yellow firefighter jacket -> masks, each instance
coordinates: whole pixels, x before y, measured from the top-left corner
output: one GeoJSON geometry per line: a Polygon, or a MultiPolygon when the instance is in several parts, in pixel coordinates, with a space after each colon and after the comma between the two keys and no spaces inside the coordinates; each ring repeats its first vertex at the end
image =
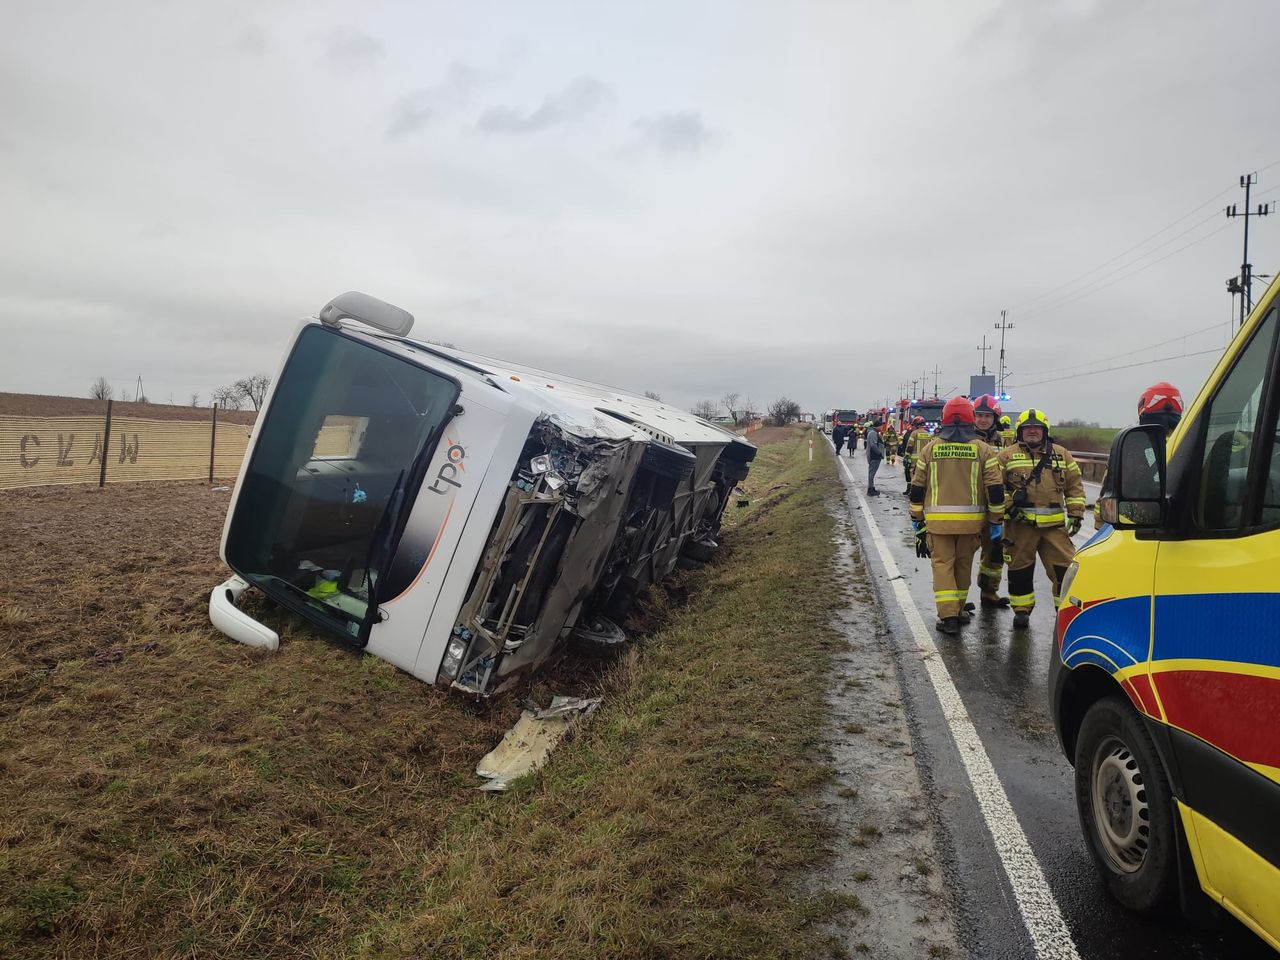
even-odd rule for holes
{"type": "Polygon", "coordinates": [[[914,460],[912,461],[918,461],[924,448],[935,438],[924,426],[913,428],[906,454],[914,460]]]}
{"type": "Polygon", "coordinates": [[[983,440],[952,441],[939,437],[931,437],[915,460],[910,493],[912,519],[925,522],[928,532],[938,534],[979,534],[985,522],[1000,523],[1004,514],[1004,499],[997,453],[983,440]]]}
{"type": "Polygon", "coordinates": [[[1086,501],[1080,467],[1067,449],[1056,443],[1051,444],[1050,459],[1034,484],[1028,482],[1043,454],[1032,451],[1023,443],[1016,443],[999,451],[998,457],[1007,494],[1007,504],[1010,518],[1041,528],[1064,526],[1067,517],[1083,518],[1086,501]],[[1022,488],[1026,488],[1026,504],[1016,517],[1015,499],[1022,488]]]}
{"type": "Polygon", "coordinates": [[[1016,444],[1016,432],[1011,426],[1010,428],[1003,428],[999,430],[999,435],[1001,439],[1001,444],[1002,448],[1007,448],[1016,444]]]}

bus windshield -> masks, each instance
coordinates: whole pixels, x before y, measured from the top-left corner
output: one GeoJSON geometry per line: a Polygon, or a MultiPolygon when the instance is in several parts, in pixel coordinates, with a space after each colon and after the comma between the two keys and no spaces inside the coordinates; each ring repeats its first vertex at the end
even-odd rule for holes
{"type": "Polygon", "coordinates": [[[410,488],[418,459],[434,448],[459,392],[456,384],[449,379],[326,327],[307,327],[297,340],[278,382],[244,475],[226,541],[226,561],[236,572],[281,603],[352,637],[359,637],[379,571],[394,546],[387,541],[418,491],[410,488]]]}

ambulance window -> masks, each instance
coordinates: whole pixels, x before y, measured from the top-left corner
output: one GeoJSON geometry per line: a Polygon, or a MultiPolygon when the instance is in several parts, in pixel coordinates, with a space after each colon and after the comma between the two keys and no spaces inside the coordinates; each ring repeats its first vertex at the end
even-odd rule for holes
{"type": "Polygon", "coordinates": [[[1202,482],[1195,513],[1196,525],[1207,531],[1229,532],[1240,529],[1245,523],[1244,511],[1249,492],[1248,468],[1255,440],[1263,437],[1261,428],[1274,432],[1275,424],[1259,425],[1260,407],[1276,325],[1276,310],[1273,309],[1261,323],[1239,356],[1206,409],[1207,429],[1201,474],[1202,482]]]}

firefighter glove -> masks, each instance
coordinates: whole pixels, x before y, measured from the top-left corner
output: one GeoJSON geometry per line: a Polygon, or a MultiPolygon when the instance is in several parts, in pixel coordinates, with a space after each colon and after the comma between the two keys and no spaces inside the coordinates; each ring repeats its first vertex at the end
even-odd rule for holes
{"type": "Polygon", "coordinates": [[[1072,516],[1067,518],[1067,531],[1069,536],[1073,536],[1081,529],[1082,519],[1079,517],[1072,516]]]}
{"type": "Polygon", "coordinates": [[[926,532],[922,523],[915,532],[915,547],[917,557],[924,558],[930,557],[931,553],[928,545],[926,532]]]}

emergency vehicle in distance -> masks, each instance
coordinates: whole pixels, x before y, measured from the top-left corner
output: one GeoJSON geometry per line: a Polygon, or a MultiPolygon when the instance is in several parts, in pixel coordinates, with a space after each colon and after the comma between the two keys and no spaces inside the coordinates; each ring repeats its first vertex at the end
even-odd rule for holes
{"type": "Polygon", "coordinates": [[[835,410],[828,410],[824,413],[822,427],[821,426],[822,432],[828,435],[832,433],[835,410]]]}
{"type": "Polygon", "coordinates": [[[934,397],[910,400],[910,408],[905,414],[908,420],[918,416],[922,417],[931,432],[939,426],[945,401],[934,397]]]}
{"type": "Polygon", "coordinates": [[[1117,901],[1143,912],[1179,905],[1191,912],[1208,896],[1280,951],[1280,579],[1280,284],[1274,280],[1167,441],[1162,426],[1144,424],[1121,431],[1112,443],[1108,486],[1100,503],[1103,527],[1077,554],[1063,579],[1050,672],[1051,710],[1063,749],[1075,767],[1075,790],[1081,826],[1094,861],[1117,901]]]}
{"type": "Polygon", "coordinates": [[[848,409],[837,409],[831,412],[833,418],[832,423],[833,429],[837,427],[844,427],[849,429],[856,428],[859,418],[856,410],[848,409]]]}
{"type": "Polygon", "coordinates": [[[408,339],[413,315],[361,293],[338,296],[298,328],[258,418],[230,501],[220,553],[235,575],[211,591],[211,622],[232,639],[275,650],[278,635],[235,606],[250,585],[325,631],[424,680],[483,696],[496,692],[541,663],[568,637],[611,648],[626,638],[617,625],[639,591],[670,573],[680,559],[709,560],[725,506],[756,452],[752,444],[690,413],[603,386],[408,339]]]}

